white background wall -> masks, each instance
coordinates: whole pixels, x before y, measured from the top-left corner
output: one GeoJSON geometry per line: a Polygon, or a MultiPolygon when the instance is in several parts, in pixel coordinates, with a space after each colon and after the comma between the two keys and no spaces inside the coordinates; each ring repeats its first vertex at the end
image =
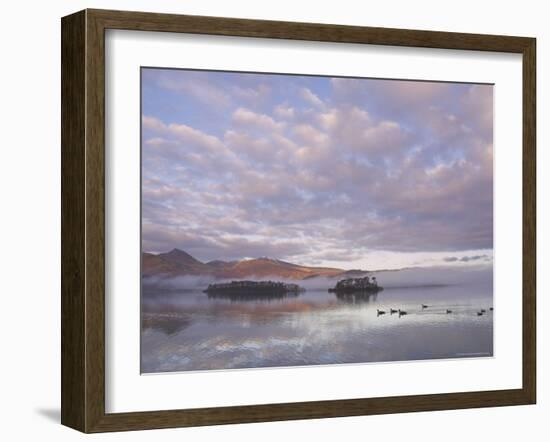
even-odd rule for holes
{"type": "MultiPolygon", "coordinates": [[[[544,271],[550,261],[550,232],[542,226],[550,223],[550,201],[543,190],[550,186],[550,174],[542,174],[550,165],[550,154],[542,147],[549,144],[550,130],[544,125],[550,118],[550,87],[545,78],[550,78],[550,29],[543,1],[471,1],[449,2],[424,0],[375,2],[342,0],[328,2],[285,0],[267,2],[238,0],[141,1],[89,0],[35,2],[20,0],[4,3],[2,7],[0,89],[0,274],[1,278],[0,331],[0,435],[3,440],[44,439],[60,441],[84,439],[83,435],[59,425],[60,389],[60,23],[60,17],[86,7],[363,25],[533,36],[538,38],[538,173],[539,177],[538,218],[538,288],[540,313],[550,308],[546,295],[550,289],[550,277],[544,271]]],[[[456,441],[489,439],[498,440],[547,440],[548,430],[543,417],[550,415],[550,387],[546,373],[550,367],[549,326],[539,314],[539,404],[534,406],[302,421],[96,435],[95,440],[217,440],[253,440],[274,441],[304,438],[319,440],[382,438],[388,440],[456,441]]]]}

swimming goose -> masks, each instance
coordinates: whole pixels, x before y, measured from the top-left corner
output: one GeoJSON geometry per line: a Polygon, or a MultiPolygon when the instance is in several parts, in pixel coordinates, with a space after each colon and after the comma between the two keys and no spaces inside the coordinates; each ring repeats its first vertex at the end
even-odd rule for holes
{"type": "Polygon", "coordinates": [[[422,309],[424,309],[428,308],[428,305],[422,304],[421,307],[422,305],[422,309]]]}
{"type": "Polygon", "coordinates": [[[377,315],[382,315],[386,313],[384,310],[381,310],[377,309],[377,315]]]}
{"type": "Polygon", "coordinates": [[[448,309],[446,309],[446,314],[448,314],[452,313],[452,310],[448,309]]]}
{"type": "Polygon", "coordinates": [[[391,308],[390,309],[390,314],[398,313],[398,310],[391,308]]]}

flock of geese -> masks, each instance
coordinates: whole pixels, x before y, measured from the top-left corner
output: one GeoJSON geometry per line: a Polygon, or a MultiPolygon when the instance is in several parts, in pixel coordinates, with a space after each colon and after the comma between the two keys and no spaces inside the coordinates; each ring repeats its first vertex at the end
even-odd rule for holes
{"type": "MultiPolygon", "coordinates": [[[[391,308],[389,310],[389,314],[391,315],[396,314],[400,317],[408,314],[408,312],[404,310],[391,308]]],[[[487,313],[487,309],[480,309],[480,310],[476,312],[477,316],[482,316],[487,313]]],[[[377,309],[377,316],[384,315],[386,314],[386,310],[377,309]]],[[[421,304],[421,309],[424,310],[430,308],[430,306],[425,304],[421,304]]],[[[453,310],[447,308],[445,311],[446,314],[452,314],[453,310]]],[[[492,312],[494,310],[492,306],[488,310],[492,312]]]]}

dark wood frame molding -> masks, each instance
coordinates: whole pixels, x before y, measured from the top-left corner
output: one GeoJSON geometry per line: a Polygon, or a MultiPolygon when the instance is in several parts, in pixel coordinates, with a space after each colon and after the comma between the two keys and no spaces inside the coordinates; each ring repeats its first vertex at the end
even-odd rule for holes
{"type": "Polygon", "coordinates": [[[534,38],[287,22],[100,10],[85,10],[62,18],[62,307],[62,402],[61,419],[63,424],[84,432],[99,432],[300,419],[530,404],[536,401],[536,58],[536,42],[534,38]],[[104,264],[105,242],[105,117],[105,29],[118,29],[351,43],[519,53],[523,58],[523,385],[520,389],[308,402],[109,414],[105,412],[105,275],[104,264]]]}

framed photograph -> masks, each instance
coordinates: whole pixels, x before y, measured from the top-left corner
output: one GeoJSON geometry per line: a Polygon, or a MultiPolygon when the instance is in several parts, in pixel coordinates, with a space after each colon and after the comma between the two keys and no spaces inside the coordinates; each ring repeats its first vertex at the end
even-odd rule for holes
{"type": "Polygon", "coordinates": [[[535,293],[536,289],[535,38],[98,10],[87,10],[62,18],[62,423],[83,433],[529,404],[536,401],[535,293]]]}

